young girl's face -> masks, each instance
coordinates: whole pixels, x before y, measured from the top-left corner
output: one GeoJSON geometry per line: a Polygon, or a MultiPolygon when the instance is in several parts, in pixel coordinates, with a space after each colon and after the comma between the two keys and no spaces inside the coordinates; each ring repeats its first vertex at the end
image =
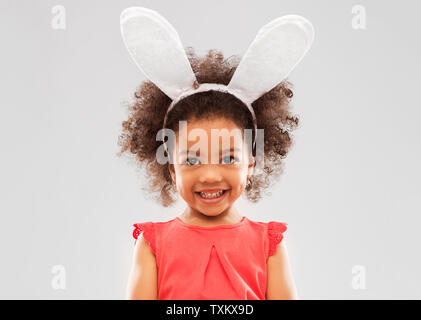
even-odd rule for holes
{"type": "Polygon", "coordinates": [[[180,195],[191,208],[196,211],[208,216],[216,216],[228,210],[244,191],[248,178],[252,176],[254,164],[253,159],[250,155],[241,130],[233,121],[223,118],[208,120],[188,120],[187,125],[187,138],[184,143],[180,142],[180,134],[177,133],[176,145],[173,162],[169,167],[172,178],[180,195]],[[211,134],[212,129],[217,130],[220,137],[218,145],[212,144],[212,140],[216,140],[211,134]],[[192,140],[196,133],[197,138],[192,140]]]}

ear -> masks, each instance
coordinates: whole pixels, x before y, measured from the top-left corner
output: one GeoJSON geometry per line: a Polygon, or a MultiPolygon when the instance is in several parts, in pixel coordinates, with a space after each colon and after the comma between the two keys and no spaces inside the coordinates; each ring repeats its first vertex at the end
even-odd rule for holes
{"type": "Polygon", "coordinates": [[[302,59],[310,48],[314,39],[314,30],[312,25],[308,20],[301,16],[297,15],[287,15],[274,20],[262,27],[241,60],[228,86],[241,94],[250,104],[284,80],[302,59]]]}
{"type": "Polygon", "coordinates": [[[155,11],[141,7],[129,7],[122,11],[120,18],[120,24],[122,37],[126,47],[136,64],[146,77],[162,90],[163,92],[173,100],[181,94],[184,90],[192,88],[196,78],[189,62],[182,44],[176,31],[172,25],[163,17],[155,11]]]}

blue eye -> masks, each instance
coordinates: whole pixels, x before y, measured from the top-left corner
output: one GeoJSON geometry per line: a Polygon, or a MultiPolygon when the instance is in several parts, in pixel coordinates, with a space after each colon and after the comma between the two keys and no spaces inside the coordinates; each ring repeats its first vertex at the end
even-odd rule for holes
{"type": "Polygon", "coordinates": [[[198,159],[193,157],[194,158],[188,158],[185,160],[185,164],[190,165],[196,165],[200,163],[198,159]]]}
{"type": "Polygon", "coordinates": [[[224,157],[223,157],[221,162],[223,163],[221,164],[231,164],[238,161],[237,160],[235,157],[231,156],[226,156],[224,157]]]}

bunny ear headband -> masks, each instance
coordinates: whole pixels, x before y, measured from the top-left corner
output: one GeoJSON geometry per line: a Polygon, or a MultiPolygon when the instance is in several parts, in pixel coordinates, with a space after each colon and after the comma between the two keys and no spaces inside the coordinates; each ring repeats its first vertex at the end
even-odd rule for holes
{"type": "Polygon", "coordinates": [[[257,131],[256,118],[251,104],[261,96],[283,81],[297,65],[305,55],[311,46],[314,38],[314,30],[312,24],[302,16],[296,15],[287,15],[275,19],[261,28],[241,60],[228,85],[209,83],[198,84],[177,32],[167,20],[155,11],[141,7],[129,7],[122,11],[120,18],[121,31],[124,43],[134,61],[145,76],[163,91],[172,101],[165,116],[163,128],[165,128],[168,113],[180,100],[195,93],[213,90],[232,94],[246,105],[252,116],[255,134],[257,131]]]}

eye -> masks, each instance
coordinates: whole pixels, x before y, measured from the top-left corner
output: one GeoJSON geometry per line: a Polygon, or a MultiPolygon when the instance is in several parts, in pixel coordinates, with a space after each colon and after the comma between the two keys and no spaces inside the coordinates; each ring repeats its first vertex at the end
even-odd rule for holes
{"type": "Polygon", "coordinates": [[[234,156],[229,155],[231,156],[227,156],[223,157],[221,163],[224,164],[232,164],[238,161],[237,160],[234,156]]]}
{"type": "Polygon", "coordinates": [[[196,165],[200,164],[199,160],[197,158],[191,157],[189,158],[187,158],[184,162],[185,164],[189,165],[193,166],[191,165],[196,165]]]}

